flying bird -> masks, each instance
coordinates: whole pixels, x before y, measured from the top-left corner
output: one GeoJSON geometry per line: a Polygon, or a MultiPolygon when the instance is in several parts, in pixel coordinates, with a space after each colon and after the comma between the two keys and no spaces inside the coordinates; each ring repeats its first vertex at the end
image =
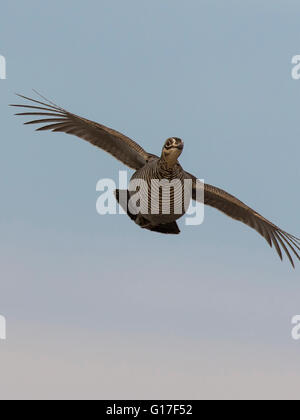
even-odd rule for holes
{"type": "MultiPolygon", "coordinates": [[[[50,130],[54,132],[62,132],[75,135],[106,151],[130,168],[135,170],[131,180],[143,179],[149,187],[146,192],[140,191],[140,204],[148,205],[154,190],[160,188],[154,183],[158,180],[166,179],[170,181],[177,180],[181,185],[187,180],[191,181],[192,187],[187,199],[199,200],[198,189],[204,188],[204,204],[215,208],[230,217],[245,224],[254,229],[267,241],[270,246],[274,246],[281,260],[283,250],[294,268],[293,254],[299,261],[300,239],[284,231],[238,199],[220,188],[207,184],[199,184],[196,177],[185,171],[177,161],[183,150],[183,141],[177,137],[170,137],[165,141],[160,157],[147,152],[135,141],[115,130],[76,115],[60,107],[43,97],[43,102],[21,95],[16,95],[29,102],[22,104],[14,104],[10,106],[24,108],[25,112],[17,113],[16,115],[37,117],[23,124],[42,124],[36,131],[50,130]]],[[[186,194],[183,187],[178,195],[176,184],[170,191],[170,211],[166,215],[162,210],[162,197],[160,192],[157,197],[156,212],[147,211],[133,212],[128,205],[132,192],[119,190],[115,191],[116,198],[130,217],[136,224],[145,229],[166,234],[176,234],[180,233],[176,220],[185,214],[185,208],[175,212],[178,196],[186,194]]]]}

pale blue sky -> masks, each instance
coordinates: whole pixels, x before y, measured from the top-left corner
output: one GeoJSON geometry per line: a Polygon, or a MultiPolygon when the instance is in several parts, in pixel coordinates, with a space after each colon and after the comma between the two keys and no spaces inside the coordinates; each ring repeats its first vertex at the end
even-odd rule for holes
{"type": "Polygon", "coordinates": [[[0,53],[7,59],[7,80],[0,80],[1,132],[0,183],[2,200],[0,218],[1,244],[0,314],[7,317],[8,341],[0,345],[0,398],[181,398],[296,397],[300,384],[300,343],[291,340],[291,317],[300,313],[300,264],[293,271],[286,259],[283,264],[257,233],[211,209],[206,209],[204,225],[194,227],[181,225],[182,234],[177,237],[164,236],[139,229],[125,216],[99,216],[96,212],[96,184],[99,178],[118,179],[118,170],[125,167],[105,153],[76,138],[62,134],[35,133],[32,128],[22,126],[23,119],[13,116],[14,110],[6,105],[16,101],[14,91],[31,96],[33,87],[68,110],[117,129],[137,140],[148,151],[159,154],[164,140],[171,135],[183,138],[186,147],[180,161],[186,169],[204,180],[227,190],[289,232],[299,236],[300,81],[291,79],[292,55],[300,54],[299,1],[229,1],[169,0],[58,1],[44,2],[29,0],[6,3],[1,6],[0,53]]]}

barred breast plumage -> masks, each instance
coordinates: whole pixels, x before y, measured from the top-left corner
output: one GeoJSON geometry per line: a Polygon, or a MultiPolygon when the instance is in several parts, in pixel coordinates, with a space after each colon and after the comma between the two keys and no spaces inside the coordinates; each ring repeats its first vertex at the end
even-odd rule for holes
{"type": "Polygon", "coordinates": [[[154,224],[161,224],[173,222],[184,215],[189,205],[192,195],[192,187],[184,180],[191,180],[178,162],[173,167],[169,168],[166,161],[160,158],[153,158],[148,164],[135,172],[131,179],[132,181],[141,180],[145,182],[139,183],[137,195],[136,192],[136,184],[133,185],[133,191],[130,191],[130,197],[134,197],[135,193],[138,200],[139,213],[147,220],[154,224]]]}

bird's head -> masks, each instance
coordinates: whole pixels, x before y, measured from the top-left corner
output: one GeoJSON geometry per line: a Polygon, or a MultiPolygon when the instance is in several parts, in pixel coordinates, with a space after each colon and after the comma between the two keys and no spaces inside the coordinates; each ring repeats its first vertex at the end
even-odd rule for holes
{"type": "Polygon", "coordinates": [[[172,167],[176,163],[179,156],[181,155],[184,145],[183,141],[179,138],[175,137],[171,137],[166,140],[163,147],[162,152],[162,159],[166,161],[169,167],[172,167]]]}

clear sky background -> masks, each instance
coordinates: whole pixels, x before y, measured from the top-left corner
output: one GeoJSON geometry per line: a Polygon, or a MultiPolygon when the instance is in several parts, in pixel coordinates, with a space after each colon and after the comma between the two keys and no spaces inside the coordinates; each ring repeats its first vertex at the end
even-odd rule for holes
{"type": "Polygon", "coordinates": [[[170,136],[182,137],[186,145],[180,161],[185,169],[236,196],[290,233],[300,236],[299,216],[300,82],[291,78],[292,56],[300,53],[299,1],[284,0],[244,1],[154,0],[48,1],[29,0],[8,2],[1,5],[0,52],[7,60],[7,80],[0,80],[1,132],[0,174],[1,201],[0,224],[1,243],[0,313],[7,318],[7,341],[0,341],[0,398],[300,398],[300,343],[291,339],[291,317],[300,313],[300,264],[293,270],[286,259],[282,264],[276,254],[256,232],[212,209],[206,209],[204,225],[192,227],[180,223],[182,234],[175,237],[154,234],[136,227],[126,216],[99,216],[96,212],[96,183],[101,178],[118,179],[118,170],[126,167],[105,153],[74,137],[46,132],[35,133],[32,126],[24,127],[8,104],[17,102],[14,91],[31,96],[33,87],[71,111],[114,128],[134,138],[148,151],[158,154],[165,139],[170,136]]]}

